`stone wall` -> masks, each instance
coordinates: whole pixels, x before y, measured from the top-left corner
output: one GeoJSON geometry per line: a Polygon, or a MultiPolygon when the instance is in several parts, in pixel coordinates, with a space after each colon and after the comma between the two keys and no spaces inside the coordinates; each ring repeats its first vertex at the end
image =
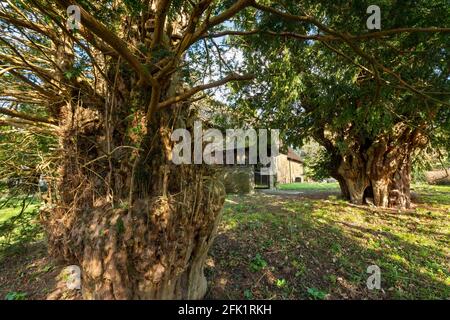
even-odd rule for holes
{"type": "Polygon", "coordinates": [[[223,172],[223,177],[225,188],[227,194],[245,194],[253,192],[254,188],[254,170],[252,165],[235,165],[233,166],[225,166],[223,172]]]}

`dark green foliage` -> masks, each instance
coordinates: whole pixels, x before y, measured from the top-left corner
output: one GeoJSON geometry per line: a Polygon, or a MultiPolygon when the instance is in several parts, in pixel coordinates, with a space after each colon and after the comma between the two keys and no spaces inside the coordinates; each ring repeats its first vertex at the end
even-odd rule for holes
{"type": "Polygon", "coordinates": [[[122,219],[122,218],[119,217],[117,220],[116,225],[116,230],[119,235],[123,234],[125,232],[125,228],[124,223],[122,219]]]}
{"type": "Polygon", "coordinates": [[[134,16],[138,16],[143,9],[144,6],[142,1],[138,0],[123,0],[123,2],[125,5],[128,11],[134,16]]]}
{"type": "Polygon", "coordinates": [[[26,300],[27,295],[26,293],[18,292],[10,292],[6,295],[5,300],[26,300]]]}
{"type": "MultiPolygon", "coordinates": [[[[450,107],[442,103],[450,104],[450,37],[445,33],[404,33],[381,39],[354,42],[356,46],[368,56],[398,75],[410,85],[426,93],[427,97],[413,92],[404,86],[397,78],[357,53],[345,43],[332,41],[326,43],[312,40],[307,41],[291,38],[257,35],[241,39],[235,39],[231,42],[244,52],[246,67],[257,76],[253,85],[239,83],[234,86],[235,92],[231,99],[237,110],[247,114],[256,109],[260,120],[265,126],[280,128],[285,141],[294,146],[299,146],[319,130],[326,130],[334,135],[334,142],[340,153],[345,153],[355,140],[362,146],[369,144],[382,134],[391,134],[396,124],[402,122],[413,128],[420,127],[428,137],[433,147],[448,147],[450,132],[450,107]],[[371,71],[374,76],[363,70],[361,66],[371,71]],[[378,81],[375,74],[381,76],[378,81]]],[[[296,14],[309,14],[334,30],[355,35],[366,34],[367,4],[356,1],[303,1],[286,3],[283,10],[296,14]]],[[[444,27],[450,25],[450,5],[444,0],[435,1],[401,2],[382,1],[376,4],[382,8],[382,30],[404,27],[444,27]]],[[[268,29],[274,31],[288,30],[300,34],[318,34],[317,28],[307,23],[288,22],[266,15],[248,18],[253,20],[239,23],[239,27],[246,29],[251,22],[263,30],[268,29]]]]}
{"type": "Polygon", "coordinates": [[[331,155],[326,150],[322,149],[313,157],[305,157],[305,166],[310,170],[306,175],[316,181],[320,181],[327,178],[331,176],[331,173],[329,169],[332,165],[333,160],[331,155]]]}
{"type": "Polygon", "coordinates": [[[315,288],[308,288],[307,292],[313,299],[322,300],[326,298],[327,293],[322,291],[315,288]]]}
{"type": "Polygon", "coordinates": [[[260,254],[256,254],[254,258],[251,262],[250,264],[250,268],[252,272],[258,272],[265,268],[268,265],[266,261],[262,258],[260,254]]]}

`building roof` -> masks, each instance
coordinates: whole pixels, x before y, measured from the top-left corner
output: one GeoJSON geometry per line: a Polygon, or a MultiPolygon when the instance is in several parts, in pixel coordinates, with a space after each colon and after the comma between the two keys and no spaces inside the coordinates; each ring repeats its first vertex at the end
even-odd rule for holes
{"type": "Polygon", "coordinates": [[[288,159],[296,162],[303,163],[303,161],[300,156],[300,155],[297,154],[293,149],[289,147],[288,149],[287,156],[288,159]]]}

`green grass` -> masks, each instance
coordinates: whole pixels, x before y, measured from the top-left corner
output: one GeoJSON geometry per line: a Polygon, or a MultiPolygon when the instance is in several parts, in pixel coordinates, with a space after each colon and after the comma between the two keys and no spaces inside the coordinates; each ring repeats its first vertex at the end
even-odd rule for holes
{"type": "Polygon", "coordinates": [[[17,215],[18,214],[18,210],[16,208],[12,207],[7,207],[0,210],[0,223],[4,222],[17,215]]]}
{"type": "MultiPolygon", "coordinates": [[[[414,191],[419,195],[419,203],[414,210],[400,212],[363,207],[353,207],[335,197],[324,199],[308,199],[297,196],[276,196],[257,193],[253,195],[231,195],[227,197],[217,238],[210,253],[206,271],[209,281],[208,298],[235,299],[450,299],[450,267],[449,263],[450,233],[450,186],[414,185],[414,191]],[[381,268],[381,290],[369,290],[366,285],[368,267],[375,264],[381,268]]],[[[37,222],[37,210],[39,203],[34,200],[20,217],[21,199],[16,199],[0,211],[0,261],[22,246],[42,238],[42,232],[37,222]]],[[[319,193],[333,184],[298,184],[300,189],[319,193]]]]}
{"type": "Polygon", "coordinates": [[[411,188],[417,193],[421,194],[421,200],[426,203],[438,205],[441,204],[450,204],[450,185],[434,185],[420,184],[416,184],[411,188]]]}
{"type": "MultiPolygon", "coordinates": [[[[0,207],[7,201],[7,203],[4,207],[0,209],[0,223],[4,222],[16,216],[21,212],[22,208],[22,203],[25,197],[20,197],[9,200],[6,198],[0,199],[0,207]]],[[[40,203],[35,197],[28,197],[25,201],[25,207],[26,205],[25,213],[29,213],[35,210],[39,207],[40,203]]]]}
{"type": "Polygon", "coordinates": [[[339,184],[337,183],[292,183],[288,184],[282,184],[278,186],[278,189],[283,190],[290,190],[309,191],[334,191],[338,192],[339,190],[339,184]]]}
{"type": "Polygon", "coordinates": [[[350,299],[450,299],[450,267],[448,258],[450,245],[450,188],[439,186],[414,186],[421,203],[413,210],[401,212],[352,207],[342,200],[319,200],[258,194],[247,196],[228,196],[218,236],[211,253],[213,267],[208,269],[211,285],[210,297],[230,299],[273,299],[350,299]],[[372,264],[381,268],[381,290],[369,290],[366,285],[368,276],[367,269],[372,264]]]}
{"type": "MultiPolygon", "coordinates": [[[[0,210],[0,223],[4,222],[16,216],[21,212],[22,206],[22,202],[23,198],[17,198],[19,199],[15,199],[8,201],[8,204],[0,210]]],[[[31,202],[26,206],[25,213],[29,213],[37,209],[40,205],[39,201],[34,198],[30,198],[27,202],[31,202]]],[[[0,201],[0,205],[4,203],[7,199],[1,199],[0,201]]]]}
{"type": "Polygon", "coordinates": [[[0,211],[0,260],[4,257],[10,254],[20,252],[27,244],[40,239],[43,237],[42,231],[37,221],[38,209],[40,205],[40,201],[33,196],[27,197],[22,196],[14,199],[1,198],[0,203],[1,208],[0,211]]]}

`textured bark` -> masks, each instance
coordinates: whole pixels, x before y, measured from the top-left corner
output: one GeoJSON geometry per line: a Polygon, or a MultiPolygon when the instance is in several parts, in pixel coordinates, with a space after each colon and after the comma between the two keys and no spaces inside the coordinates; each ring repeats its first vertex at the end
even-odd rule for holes
{"type": "Polygon", "coordinates": [[[411,161],[410,156],[406,156],[403,160],[401,164],[394,174],[391,180],[389,206],[394,207],[400,208],[407,209],[411,207],[411,193],[410,189],[411,179],[411,161]]]}
{"type": "Polygon", "coordinates": [[[206,281],[203,270],[208,251],[214,238],[224,199],[223,185],[215,177],[215,172],[201,166],[175,166],[170,162],[171,146],[169,139],[168,118],[160,117],[158,127],[162,128],[150,135],[154,143],[145,148],[141,155],[151,154],[151,158],[139,160],[138,167],[133,167],[129,151],[118,152],[114,158],[100,158],[105,141],[104,128],[93,119],[102,115],[84,108],[70,108],[76,112],[67,116],[66,128],[61,140],[64,155],[60,170],[60,198],[57,208],[43,219],[46,224],[50,249],[53,254],[82,267],[82,292],[85,299],[201,299],[206,292],[206,281]],[[137,169],[133,186],[131,180],[133,169],[137,169]],[[133,203],[127,202],[131,190],[133,203]]]}
{"type": "MultiPolygon", "coordinates": [[[[187,104],[173,104],[158,112],[155,102],[163,101],[183,87],[176,72],[158,79],[157,87],[143,84],[140,77],[122,59],[109,59],[107,66],[108,83],[103,83],[105,94],[102,103],[80,103],[81,91],[68,92],[73,98],[54,108],[54,117],[59,119],[61,160],[59,171],[58,199],[55,208],[41,215],[47,234],[50,253],[70,263],[80,265],[82,273],[82,292],[85,299],[201,299],[206,292],[206,281],[203,270],[208,251],[213,241],[224,200],[224,186],[210,167],[185,165],[175,166],[171,160],[172,143],[169,136],[174,128],[186,128],[190,130],[196,115],[187,104]]],[[[64,72],[71,66],[70,42],[63,42],[55,60],[59,63],[61,87],[65,84],[64,72]]],[[[131,32],[133,24],[141,24],[130,18],[124,25],[130,35],[129,41],[138,44],[149,38],[144,31],[140,40],[138,34],[131,32]]]]}
{"type": "Polygon", "coordinates": [[[378,141],[374,142],[367,151],[367,157],[366,172],[370,179],[374,198],[373,201],[375,206],[384,207],[389,207],[389,188],[391,175],[395,172],[397,165],[397,158],[395,153],[388,153],[389,147],[387,139],[382,138],[378,141]]]}
{"type": "Polygon", "coordinates": [[[406,126],[399,124],[394,131],[396,133],[389,136],[382,137],[371,146],[367,152],[367,174],[370,178],[374,196],[374,205],[382,207],[393,207],[403,209],[407,209],[411,207],[411,196],[410,192],[411,174],[411,158],[414,151],[426,145],[427,141],[421,134],[420,129],[412,129],[406,126]]]}
{"type": "Polygon", "coordinates": [[[389,177],[385,177],[385,178],[377,180],[372,180],[372,182],[371,182],[374,198],[374,205],[380,207],[388,207],[389,205],[389,177]]]}
{"type": "Polygon", "coordinates": [[[83,297],[90,299],[201,299],[206,292],[206,281],[203,270],[208,251],[212,243],[222,205],[221,188],[211,181],[203,182],[203,176],[196,173],[188,178],[195,179],[194,190],[186,189],[175,196],[155,196],[137,201],[131,210],[98,208],[89,212],[91,218],[78,221],[80,236],[85,239],[77,252],[80,256],[83,273],[83,297]]]}
{"type": "Polygon", "coordinates": [[[338,180],[343,196],[355,204],[369,203],[379,207],[393,207],[401,209],[411,208],[411,194],[410,190],[411,176],[411,159],[414,152],[426,145],[427,141],[419,129],[413,129],[399,123],[389,135],[382,135],[375,140],[362,143],[348,138],[349,151],[341,156],[330,140],[319,139],[327,149],[335,155],[329,169],[332,176],[338,180]]]}
{"type": "Polygon", "coordinates": [[[334,178],[338,181],[340,188],[342,197],[345,199],[350,201],[351,197],[350,196],[350,192],[346,182],[344,178],[340,175],[334,175],[334,178]]]}
{"type": "Polygon", "coordinates": [[[342,185],[345,185],[346,189],[342,190],[343,194],[348,192],[348,195],[351,202],[355,204],[363,204],[364,200],[364,192],[369,184],[369,180],[365,172],[365,165],[364,161],[360,156],[354,155],[347,155],[343,157],[340,165],[338,171],[342,178],[342,185]]]}

